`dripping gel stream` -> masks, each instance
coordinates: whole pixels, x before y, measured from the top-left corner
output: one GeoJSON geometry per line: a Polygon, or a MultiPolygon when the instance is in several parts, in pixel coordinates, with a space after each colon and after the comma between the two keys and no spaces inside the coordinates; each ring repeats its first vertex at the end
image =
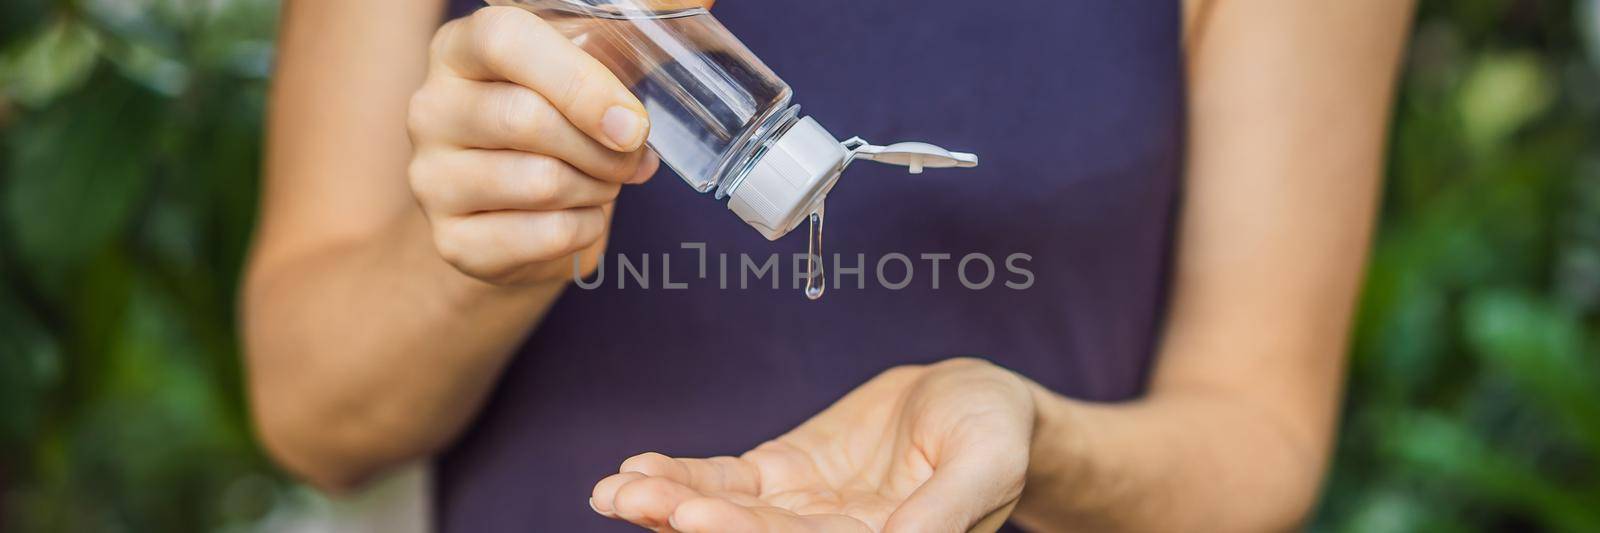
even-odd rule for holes
{"type": "Polygon", "coordinates": [[[826,289],[825,262],[822,258],[823,250],[823,243],[824,207],[819,206],[817,210],[809,215],[808,256],[808,276],[805,288],[805,296],[810,300],[816,301],[822,297],[826,289]]]}

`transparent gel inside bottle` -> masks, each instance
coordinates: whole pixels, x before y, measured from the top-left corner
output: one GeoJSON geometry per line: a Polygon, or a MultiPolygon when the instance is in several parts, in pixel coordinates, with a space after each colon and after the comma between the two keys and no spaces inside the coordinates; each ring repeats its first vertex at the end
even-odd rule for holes
{"type": "Polygon", "coordinates": [[[515,5],[532,11],[608,67],[640,98],[650,115],[651,127],[648,143],[661,159],[694,189],[702,193],[717,190],[719,199],[727,194],[730,179],[742,172],[765,138],[796,118],[798,108],[790,105],[792,90],[697,2],[682,0],[490,0],[491,4],[515,5]]]}

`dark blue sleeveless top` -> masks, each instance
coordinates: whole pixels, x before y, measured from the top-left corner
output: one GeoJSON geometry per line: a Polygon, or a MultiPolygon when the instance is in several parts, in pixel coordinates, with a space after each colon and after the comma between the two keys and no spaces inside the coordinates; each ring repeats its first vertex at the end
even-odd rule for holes
{"type": "MultiPolygon", "coordinates": [[[[892,366],[969,355],[985,357],[1067,395],[1092,400],[1124,400],[1141,394],[1159,332],[1183,156],[1185,107],[1180,3],[1175,0],[1026,0],[1002,4],[968,0],[721,0],[713,13],[794,88],[794,101],[835,135],[878,141],[922,140],[981,155],[981,167],[907,175],[905,169],[862,162],[851,167],[826,201],[826,252],[851,268],[865,255],[864,290],[852,275],[815,302],[790,287],[793,263],[787,254],[806,252],[805,226],[782,240],[769,242],[708,196],[699,195],[666,170],[645,186],[626,188],[618,202],[601,289],[569,289],[507,367],[489,401],[465,435],[437,461],[436,515],[443,532],[630,531],[634,528],[596,516],[585,503],[593,485],[633,454],[652,450],[680,456],[736,455],[797,425],[867,379],[892,366]],[[996,260],[994,281],[983,290],[966,289],[955,271],[959,259],[974,252],[996,260]],[[895,252],[908,255],[914,268],[910,285],[895,291],[878,283],[877,261],[895,252]],[[740,252],[759,262],[779,252],[780,290],[764,278],[739,291],[740,252]],[[638,267],[648,253],[650,289],[617,289],[617,253],[638,267]],[[1033,259],[1013,264],[1033,274],[1032,287],[1018,291],[1003,284],[1029,281],[1005,268],[1004,259],[1018,252],[1033,259]],[[679,247],[684,242],[706,243],[709,279],[699,280],[699,251],[679,247]],[[717,256],[729,254],[729,290],[719,289],[717,256]],[[662,254],[669,254],[671,279],[688,289],[662,289],[662,254]],[[932,252],[953,256],[939,265],[939,289],[933,290],[932,252]]],[[[895,259],[884,266],[887,283],[903,281],[906,265],[895,259]]],[[[968,282],[982,282],[987,268],[977,260],[968,264],[968,282]]]]}

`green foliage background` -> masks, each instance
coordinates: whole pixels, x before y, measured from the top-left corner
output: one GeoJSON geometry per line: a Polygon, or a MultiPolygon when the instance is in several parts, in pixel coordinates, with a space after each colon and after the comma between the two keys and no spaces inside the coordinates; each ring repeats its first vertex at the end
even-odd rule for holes
{"type": "MultiPolygon", "coordinates": [[[[241,393],[234,324],[234,291],[254,208],[264,98],[277,6],[272,0],[7,0],[0,4],[0,331],[0,531],[168,531],[252,529],[291,502],[296,492],[262,457],[251,438],[241,393]]],[[[1343,433],[1316,531],[1371,531],[1535,529],[1600,532],[1600,157],[1600,13],[1591,0],[1422,0],[1397,111],[1382,226],[1361,308],[1343,433]]]]}

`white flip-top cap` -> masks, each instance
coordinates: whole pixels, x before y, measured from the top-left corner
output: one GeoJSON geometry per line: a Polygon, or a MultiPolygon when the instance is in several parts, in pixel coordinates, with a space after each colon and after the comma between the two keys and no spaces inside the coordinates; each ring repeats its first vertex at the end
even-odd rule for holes
{"type": "Polygon", "coordinates": [[[792,230],[818,208],[828,192],[835,184],[846,163],[848,152],[834,137],[812,118],[806,117],[798,121],[779,137],[754,164],[744,179],[731,193],[728,206],[743,220],[771,240],[776,240],[792,230]]]}

